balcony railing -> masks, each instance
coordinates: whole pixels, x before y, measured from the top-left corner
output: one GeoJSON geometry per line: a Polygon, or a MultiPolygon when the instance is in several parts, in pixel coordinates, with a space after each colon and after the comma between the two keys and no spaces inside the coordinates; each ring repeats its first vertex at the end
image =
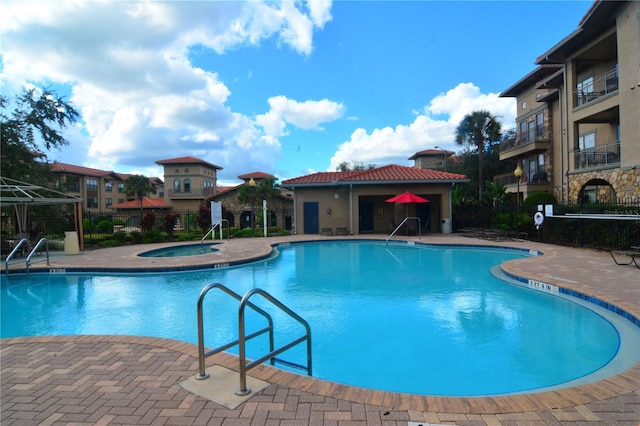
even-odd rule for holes
{"type": "Polygon", "coordinates": [[[581,150],[574,151],[574,161],[575,169],[585,169],[599,167],[614,164],[619,164],[620,160],[620,141],[617,142],[581,150]]]}
{"type": "Polygon", "coordinates": [[[574,90],[574,101],[576,106],[580,106],[588,103],[608,94],[618,90],[618,72],[616,67],[614,69],[595,79],[591,83],[582,85],[574,90]]]}
{"type": "Polygon", "coordinates": [[[500,145],[500,151],[503,152],[513,149],[519,148],[535,142],[546,141],[550,140],[550,125],[546,124],[541,124],[529,129],[524,133],[519,131],[517,133],[516,138],[503,140],[500,145]]]}
{"type": "MultiPolygon", "coordinates": [[[[521,176],[520,181],[520,185],[535,184],[548,184],[549,182],[548,176],[546,172],[532,174],[530,179],[528,171],[524,171],[525,173],[521,176]]],[[[517,180],[513,173],[507,173],[503,174],[497,175],[493,177],[493,183],[508,186],[517,184],[517,180]]]]}
{"type": "Polygon", "coordinates": [[[191,189],[188,191],[177,191],[174,189],[169,189],[168,192],[169,198],[203,198],[208,196],[214,194],[214,189],[212,186],[211,188],[191,189]]]}

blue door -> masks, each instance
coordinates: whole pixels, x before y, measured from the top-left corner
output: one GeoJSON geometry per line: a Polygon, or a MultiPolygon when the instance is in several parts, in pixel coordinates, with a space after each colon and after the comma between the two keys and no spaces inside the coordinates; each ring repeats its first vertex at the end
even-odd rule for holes
{"type": "Polygon", "coordinates": [[[319,234],[319,209],[318,202],[304,202],[303,207],[303,234],[319,234]]]}

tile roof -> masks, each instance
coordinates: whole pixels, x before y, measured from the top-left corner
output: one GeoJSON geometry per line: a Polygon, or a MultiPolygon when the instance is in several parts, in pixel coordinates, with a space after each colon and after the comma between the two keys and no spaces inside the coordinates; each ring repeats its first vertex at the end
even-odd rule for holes
{"type": "Polygon", "coordinates": [[[241,175],[238,176],[239,179],[245,180],[253,178],[258,179],[264,179],[266,178],[277,179],[277,177],[271,174],[266,173],[257,171],[241,175]]]}
{"type": "Polygon", "coordinates": [[[117,177],[122,176],[116,172],[90,168],[70,164],[55,162],[50,165],[50,171],[57,173],[61,173],[78,174],[88,176],[94,176],[98,177],[102,176],[113,175],[117,177]]]}
{"type": "Polygon", "coordinates": [[[445,181],[449,182],[454,181],[467,182],[468,178],[464,175],[434,170],[403,166],[393,164],[385,166],[363,171],[331,172],[321,172],[285,180],[281,183],[284,186],[307,185],[347,184],[348,183],[396,183],[412,181],[416,182],[430,182],[445,181]]]}
{"type": "Polygon", "coordinates": [[[222,170],[223,168],[214,164],[205,161],[191,156],[186,156],[180,157],[169,159],[159,160],[154,163],[161,165],[174,164],[199,164],[207,166],[218,170],[222,170]]]}
{"type": "Polygon", "coordinates": [[[450,156],[454,154],[455,154],[455,152],[447,150],[444,151],[440,149],[429,149],[417,152],[407,159],[411,160],[415,159],[421,156],[434,155],[438,155],[443,156],[445,151],[446,151],[447,155],[450,156]]]}
{"type": "MultiPolygon", "coordinates": [[[[155,198],[143,197],[142,209],[167,209],[173,207],[170,205],[165,203],[163,199],[155,198]]],[[[116,209],[140,209],[140,200],[131,200],[125,202],[111,205],[109,208],[116,209]]]]}

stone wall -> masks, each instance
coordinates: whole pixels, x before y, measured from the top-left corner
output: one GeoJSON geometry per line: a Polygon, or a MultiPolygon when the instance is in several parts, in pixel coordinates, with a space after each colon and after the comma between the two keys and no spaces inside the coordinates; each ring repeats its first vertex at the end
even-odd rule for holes
{"type": "Polygon", "coordinates": [[[615,192],[615,196],[617,200],[635,201],[640,201],[640,169],[623,170],[616,168],[617,169],[600,170],[571,175],[569,177],[569,202],[574,203],[578,201],[578,195],[586,183],[595,179],[607,181],[611,186],[615,192]]]}

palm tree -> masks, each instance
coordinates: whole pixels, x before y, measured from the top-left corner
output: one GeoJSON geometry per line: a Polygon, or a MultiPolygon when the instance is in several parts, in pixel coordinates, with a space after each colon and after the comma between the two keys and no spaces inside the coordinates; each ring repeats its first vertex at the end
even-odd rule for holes
{"type": "Polygon", "coordinates": [[[475,146],[478,153],[479,177],[479,200],[483,199],[483,156],[487,143],[498,141],[501,137],[501,125],[493,115],[487,111],[482,110],[480,111],[475,111],[470,114],[466,115],[456,129],[455,140],[457,144],[475,146]]]}
{"type": "Polygon", "coordinates": [[[141,221],[143,216],[143,200],[145,193],[152,190],[152,188],[149,180],[147,177],[140,175],[133,175],[125,180],[124,185],[124,192],[129,196],[134,196],[136,200],[139,200],[140,204],[140,215],[141,221]]]}
{"type": "Polygon", "coordinates": [[[255,228],[255,216],[254,212],[255,208],[255,204],[258,199],[264,199],[269,201],[269,202],[280,194],[279,185],[275,183],[275,179],[271,178],[265,178],[256,183],[251,181],[240,189],[238,193],[238,202],[249,204],[251,207],[251,228],[255,228]]]}

